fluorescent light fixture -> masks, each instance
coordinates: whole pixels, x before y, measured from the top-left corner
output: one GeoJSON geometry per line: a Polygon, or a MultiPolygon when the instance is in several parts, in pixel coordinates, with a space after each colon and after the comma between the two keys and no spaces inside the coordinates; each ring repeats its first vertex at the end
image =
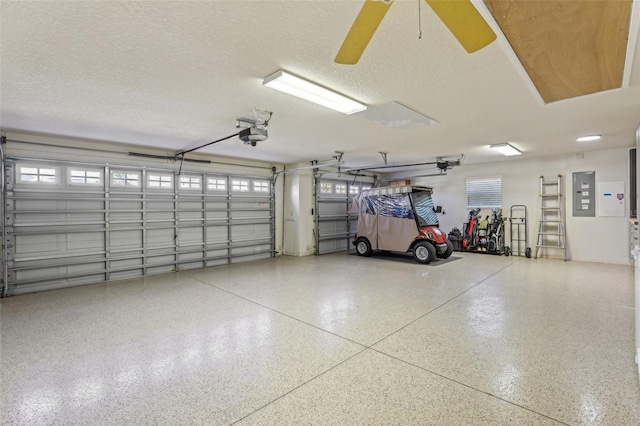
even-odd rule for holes
{"type": "Polygon", "coordinates": [[[508,143],[503,143],[501,144],[496,144],[490,145],[490,148],[495,150],[504,155],[507,156],[521,155],[521,152],[519,150],[508,143]]]}
{"type": "Polygon", "coordinates": [[[346,114],[350,114],[366,110],[367,106],[330,90],[281,70],[280,70],[264,79],[263,84],[264,85],[294,96],[310,101],[346,114]]]}
{"type": "Polygon", "coordinates": [[[576,141],[579,142],[586,142],[593,141],[601,139],[601,135],[588,135],[586,136],[582,136],[577,138],[576,141]]]}

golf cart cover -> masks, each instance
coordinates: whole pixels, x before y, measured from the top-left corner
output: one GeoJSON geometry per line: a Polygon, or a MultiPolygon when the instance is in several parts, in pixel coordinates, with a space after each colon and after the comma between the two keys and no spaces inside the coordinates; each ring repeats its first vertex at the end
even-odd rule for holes
{"type": "Polygon", "coordinates": [[[357,232],[358,236],[367,238],[374,249],[397,251],[407,251],[411,243],[418,233],[418,229],[408,193],[383,193],[371,191],[371,193],[362,193],[357,203],[359,207],[359,216],[357,232]]]}

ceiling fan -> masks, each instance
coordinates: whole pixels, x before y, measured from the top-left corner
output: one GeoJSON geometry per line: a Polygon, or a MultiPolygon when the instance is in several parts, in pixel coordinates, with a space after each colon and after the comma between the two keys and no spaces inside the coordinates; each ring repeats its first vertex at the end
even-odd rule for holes
{"type": "MultiPolygon", "coordinates": [[[[496,39],[496,35],[479,13],[470,0],[425,0],[467,52],[472,53],[485,47],[496,39]]],[[[345,39],[340,50],[335,59],[336,64],[356,64],[359,60],[378,27],[394,0],[366,0],[345,39]]]]}

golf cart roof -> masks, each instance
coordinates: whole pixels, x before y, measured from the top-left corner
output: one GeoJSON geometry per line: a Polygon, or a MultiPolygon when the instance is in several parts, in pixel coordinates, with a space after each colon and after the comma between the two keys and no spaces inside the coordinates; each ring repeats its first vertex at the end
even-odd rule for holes
{"type": "Polygon", "coordinates": [[[410,185],[398,185],[396,186],[391,186],[376,188],[371,189],[362,191],[362,195],[369,196],[399,194],[417,192],[423,192],[425,191],[432,195],[433,191],[431,187],[418,186],[410,185]]]}

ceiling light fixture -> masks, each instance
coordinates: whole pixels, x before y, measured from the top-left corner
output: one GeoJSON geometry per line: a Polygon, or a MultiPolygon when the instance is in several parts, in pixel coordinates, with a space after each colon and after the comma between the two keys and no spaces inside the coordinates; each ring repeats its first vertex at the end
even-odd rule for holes
{"type": "Polygon", "coordinates": [[[496,144],[490,145],[490,148],[495,150],[497,151],[503,155],[508,156],[521,155],[521,151],[514,147],[508,143],[503,143],[499,144],[496,144]]]}
{"type": "Polygon", "coordinates": [[[586,135],[588,136],[583,136],[576,138],[576,141],[579,142],[586,142],[593,141],[601,139],[601,135],[586,135]]]}
{"type": "Polygon", "coordinates": [[[346,114],[350,114],[366,110],[367,106],[337,93],[284,71],[280,70],[264,79],[263,85],[335,110],[346,114]]]}

